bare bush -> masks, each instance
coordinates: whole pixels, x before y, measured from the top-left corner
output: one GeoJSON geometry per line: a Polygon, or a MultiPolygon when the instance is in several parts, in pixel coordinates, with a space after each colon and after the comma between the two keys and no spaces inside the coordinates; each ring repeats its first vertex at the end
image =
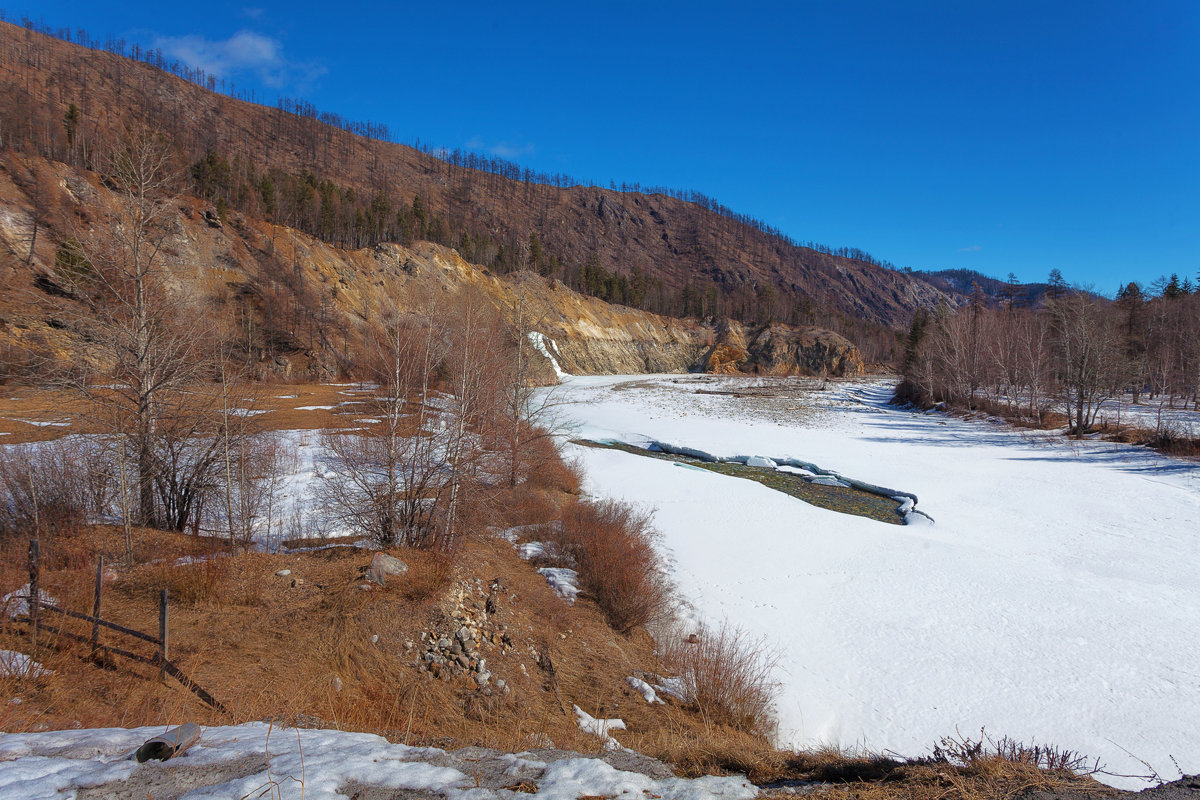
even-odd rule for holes
{"type": "Polygon", "coordinates": [[[759,736],[772,737],[776,728],[775,702],[779,686],[773,677],[779,657],[764,638],[754,638],[744,630],[726,622],[716,629],[701,629],[697,634],[685,635],[678,632],[663,643],[663,661],[680,676],[687,699],[694,704],[707,722],[725,725],[759,736]]]}
{"type": "Polygon", "coordinates": [[[293,445],[280,433],[273,431],[241,432],[234,436],[227,436],[222,460],[205,503],[205,529],[226,535],[233,547],[247,547],[257,536],[269,542],[282,538],[284,522],[279,496],[285,473],[295,470],[298,456],[293,445]]]}
{"type": "Polygon", "coordinates": [[[657,534],[651,526],[651,515],[623,502],[576,502],[565,511],[557,543],[559,550],[579,573],[581,587],[599,606],[613,629],[622,633],[661,620],[669,615],[671,593],[654,542],[657,534]]]}
{"type": "Polygon", "coordinates": [[[1051,745],[1028,744],[1006,737],[994,740],[981,729],[978,740],[962,734],[944,737],[932,749],[931,760],[936,763],[943,763],[970,769],[990,761],[1001,761],[1026,765],[1044,770],[1069,772],[1083,774],[1093,774],[1102,770],[1102,765],[1077,752],[1051,745]]]}
{"type": "Polygon", "coordinates": [[[27,445],[21,445],[0,450],[0,534],[59,532],[77,527],[87,522],[90,516],[103,512],[111,493],[105,470],[100,463],[102,456],[97,449],[77,439],[62,439],[27,445]]]}

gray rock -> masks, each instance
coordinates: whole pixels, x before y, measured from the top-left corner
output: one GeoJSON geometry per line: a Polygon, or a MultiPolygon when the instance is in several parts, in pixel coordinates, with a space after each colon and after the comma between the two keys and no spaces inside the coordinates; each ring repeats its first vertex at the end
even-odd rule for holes
{"type": "Polygon", "coordinates": [[[281,577],[285,577],[291,574],[291,569],[281,569],[277,571],[276,570],[275,575],[281,577]]]}
{"type": "Polygon", "coordinates": [[[403,576],[408,572],[408,566],[403,561],[381,552],[374,555],[364,577],[369,580],[380,585],[384,585],[388,576],[403,576]]]}

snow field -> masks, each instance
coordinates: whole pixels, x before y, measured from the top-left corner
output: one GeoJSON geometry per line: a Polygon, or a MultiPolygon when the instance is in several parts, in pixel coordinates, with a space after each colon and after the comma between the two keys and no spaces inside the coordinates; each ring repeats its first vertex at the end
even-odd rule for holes
{"type": "MultiPolygon", "coordinates": [[[[652,507],[674,579],[702,619],[729,620],[777,645],[782,658],[781,743],[803,746],[831,743],[910,755],[925,753],[941,736],[979,732],[1065,747],[1101,759],[1114,774],[1145,775],[1144,759],[1166,778],[1175,777],[1171,754],[1185,771],[1200,771],[1200,641],[1192,634],[1200,620],[1200,480],[1196,466],[1127,446],[1067,439],[888,408],[889,383],[837,384],[835,390],[780,400],[803,413],[747,416],[737,398],[694,393],[710,376],[570,378],[558,391],[574,421],[570,436],[643,444],[657,440],[726,457],[750,453],[768,459],[804,459],[851,478],[914,493],[937,524],[913,516],[910,526],[892,526],[814,507],[755,483],[610,450],[570,447],[584,467],[588,492],[652,507]]],[[[1141,788],[1136,779],[1107,777],[1114,785],[1141,788]]]]}

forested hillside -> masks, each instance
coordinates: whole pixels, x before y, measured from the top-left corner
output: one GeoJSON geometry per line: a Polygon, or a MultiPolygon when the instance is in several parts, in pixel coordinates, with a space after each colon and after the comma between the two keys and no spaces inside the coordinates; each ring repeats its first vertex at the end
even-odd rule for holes
{"type": "Polygon", "coordinates": [[[456,248],[466,260],[500,273],[528,268],[606,300],[674,316],[731,317],[750,323],[780,322],[827,327],[849,336],[874,360],[893,356],[895,328],[906,325],[914,309],[963,302],[962,293],[886,267],[858,250],[799,245],[765,225],[693,192],[576,185],[568,177],[536,174],[505,162],[462,153],[434,153],[395,142],[384,126],[351,123],[298,101],[281,101],[275,108],[217,93],[218,88],[237,95],[236,88],[125,41],[96,42],[83,31],[56,31],[54,36],[0,22],[0,97],[8,111],[0,120],[2,146],[97,170],[127,125],[136,123],[161,132],[189,167],[190,192],[212,203],[222,216],[233,210],[308,233],[330,244],[353,249],[385,241],[427,240],[456,248]]]}

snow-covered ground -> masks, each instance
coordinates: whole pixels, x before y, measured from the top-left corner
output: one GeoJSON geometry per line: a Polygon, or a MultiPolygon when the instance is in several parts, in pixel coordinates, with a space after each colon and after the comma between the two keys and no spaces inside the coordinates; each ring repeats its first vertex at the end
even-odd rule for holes
{"type": "MultiPolygon", "coordinates": [[[[572,800],[583,795],[636,798],[659,797],[669,800],[748,799],[758,791],[742,777],[654,778],[595,759],[541,751],[513,755],[475,749],[451,755],[442,750],[393,744],[378,735],[326,730],[272,729],[263,723],[204,729],[200,743],[166,763],[137,764],[130,756],[147,739],[164,734],[165,728],[98,729],[27,734],[0,734],[0,797],[33,800],[73,797],[77,788],[106,787],[119,791],[121,796],[176,796],[183,800],[224,800],[253,797],[318,800],[358,796],[352,786],[437,793],[451,800],[490,800],[518,796],[504,787],[532,783],[544,800],[572,800]]],[[[589,719],[601,736],[620,721],[589,719]]]]}
{"type": "MultiPolygon", "coordinates": [[[[671,375],[571,378],[555,390],[572,435],[642,444],[654,439],[718,454],[799,458],[857,479],[912,493],[935,522],[896,526],[820,509],[756,483],[612,450],[571,447],[586,471],[588,492],[652,506],[675,579],[702,619],[728,619],[770,640],[782,655],[780,717],[784,744],[834,743],[917,756],[955,730],[1058,745],[1101,759],[1114,774],[1145,775],[1144,759],[1166,779],[1177,777],[1170,756],[1187,772],[1200,772],[1200,472],[1195,464],[1164,458],[1143,449],[1097,441],[1073,442],[1059,436],[890,408],[888,382],[834,383],[824,392],[801,392],[801,382],[671,375]]],[[[1138,789],[1138,779],[1107,777],[1110,783],[1138,789]]]]}

